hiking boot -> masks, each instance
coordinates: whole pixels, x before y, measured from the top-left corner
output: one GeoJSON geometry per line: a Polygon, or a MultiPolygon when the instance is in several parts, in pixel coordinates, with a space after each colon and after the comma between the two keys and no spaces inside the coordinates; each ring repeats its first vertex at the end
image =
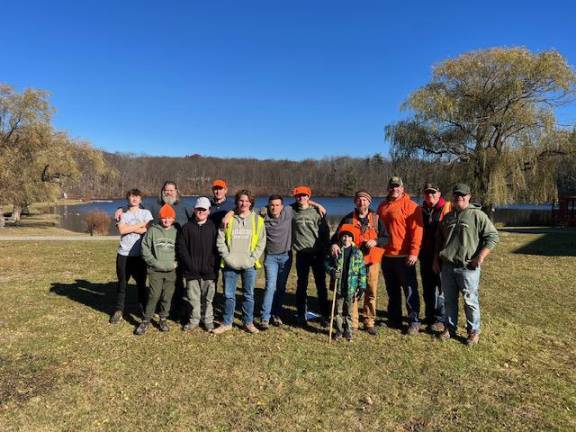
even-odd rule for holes
{"type": "Polygon", "coordinates": [[[414,322],[410,324],[407,331],[407,335],[412,336],[418,335],[420,330],[420,323],[418,322],[414,322]]]}
{"type": "Polygon", "coordinates": [[[250,324],[245,324],[243,327],[245,331],[251,334],[255,334],[259,333],[259,330],[255,327],[253,323],[248,323],[250,324]]]}
{"type": "Polygon", "coordinates": [[[190,322],[188,322],[183,326],[182,330],[186,332],[190,332],[198,328],[199,327],[198,324],[194,324],[190,322]]]}
{"type": "Polygon", "coordinates": [[[341,340],[342,338],[342,333],[338,331],[336,332],[332,335],[332,339],[335,341],[341,340]]]}
{"type": "Polygon", "coordinates": [[[479,340],[479,333],[477,332],[469,332],[468,335],[466,342],[467,345],[474,345],[478,344],[479,340]]]}
{"type": "Polygon", "coordinates": [[[120,310],[116,310],[111,316],[109,320],[109,323],[112,324],[118,324],[123,318],[123,311],[120,310]]]}
{"type": "Polygon", "coordinates": [[[327,328],[329,324],[329,322],[325,317],[321,317],[320,320],[320,324],[322,328],[327,328]]]}
{"type": "Polygon", "coordinates": [[[441,341],[448,341],[451,337],[450,331],[447,329],[446,328],[443,332],[438,335],[438,336],[441,341]]]}
{"type": "Polygon", "coordinates": [[[166,319],[164,318],[158,322],[159,330],[162,332],[168,332],[170,329],[170,327],[169,327],[166,319]]]}
{"type": "Polygon", "coordinates": [[[137,328],[135,329],[134,334],[138,336],[143,335],[146,331],[149,325],[149,323],[147,322],[141,322],[137,328]]]}
{"type": "Polygon", "coordinates": [[[270,327],[269,321],[265,320],[262,320],[259,325],[260,329],[264,331],[269,329],[270,327]]]}
{"type": "Polygon", "coordinates": [[[445,331],[446,327],[444,323],[440,322],[436,322],[429,326],[430,331],[436,333],[442,333],[445,331]]]}
{"type": "Polygon", "coordinates": [[[279,327],[283,325],[283,324],[282,320],[278,317],[276,316],[272,316],[270,321],[273,326],[279,327]]]}
{"type": "Polygon", "coordinates": [[[345,330],[343,333],[343,338],[350,342],[351,340],[352,342],[352,332],[349,330],[345,330]]]}
{"type": "Polygon", "coordinates": [[[366,332],[370,335],[375,336],[377,335],[377,328],[376,330],[375,326],[370,326],[366,328],[366,332]]]}
{"type": "Polygon", "coordinates": [[[232,329],[232,325],[227,325],[223,324],[218,327],[212,330],[211,333],[214,334],[218,335],[228,331],[232,329]]]}

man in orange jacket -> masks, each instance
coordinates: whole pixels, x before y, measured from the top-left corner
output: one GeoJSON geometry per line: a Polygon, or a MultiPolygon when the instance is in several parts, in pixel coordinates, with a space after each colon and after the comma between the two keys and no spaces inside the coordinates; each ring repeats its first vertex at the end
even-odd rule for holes
{"type": "Polygon", "coordinates": [[[422,212],[417,204],[411,200],[409,195],[405,192],[401,177],[393,176],[388,183],[388,196],[379,206],[377,212],[384,224],[389,236],[388,244],[385,248],[382,260],[382,269],[389,298],[388,309],[389,326],[400,327],[402,319],[402,308],[401,289],[404,289],[409,322],[408,335],[417,335],[420,329],[419,312],[420,307],[415,265],[417,261],[422,240],[423,230],[422,212]]]}

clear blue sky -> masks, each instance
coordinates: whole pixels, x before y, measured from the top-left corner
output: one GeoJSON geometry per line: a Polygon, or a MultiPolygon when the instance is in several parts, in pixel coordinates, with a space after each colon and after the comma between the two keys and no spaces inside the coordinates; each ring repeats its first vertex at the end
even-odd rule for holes
{"type": "MultiPolygon", "coordinates": [[[[405,116],[398,108],[409,93],[430,80],[432,64],[467,51],[496,46],[523,46],[536,51],[556,48],[574,65],[576,61],[575,2],[484,1],[480,2],[445,1],[429,2],[277,0],[127,1],[16,1],[0,0],[2,53],[0,80],[21,90],[27,87],[48,89],[56,109],[55,126],[104,150],[174,156],[189,154],[299,159],[341,155],[364,156],[389,150],[383,134],[384,126],[405,116]]],[[[559,113],[560,123],[576,124],[576,109],[572,107],[559,113]]]]}

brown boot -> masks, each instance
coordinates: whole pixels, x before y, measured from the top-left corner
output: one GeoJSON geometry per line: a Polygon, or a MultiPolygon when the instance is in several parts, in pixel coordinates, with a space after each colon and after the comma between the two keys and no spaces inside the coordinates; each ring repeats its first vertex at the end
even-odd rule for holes
{"type": "Polygon", "coordinates": [[[444,323],[440,322],[436,322],[430,326],[430,331],[436,333],[440,333],[444,332],[446,328],[444,323]]]}
{"type": "Polygon", "coordinates": [[[468,337],[466,343],[468,345],[474,345],[478,344],[479,340],[479,333],[477,332],[470,332],[469,334],[468,332],[468,337]]]}
{"type": "Polygon", "coordinates": [[[248,323],[250,324],[245,324],[243,328],[244,328],[245,331],[251,334],[256,334],[260,332],[254,325],[253,323],[248,323]]]}
{"type": "Polygon", "coordinates": [[[214,334],[218,335],[228,331],[232,329],[232,325],[223,325],[225,324],[219,326],[219,327],[212,330],[211,333],[214,334]]]}

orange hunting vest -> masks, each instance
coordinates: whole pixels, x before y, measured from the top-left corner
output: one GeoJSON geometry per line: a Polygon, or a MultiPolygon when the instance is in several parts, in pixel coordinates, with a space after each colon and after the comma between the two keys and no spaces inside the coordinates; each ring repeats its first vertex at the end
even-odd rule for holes
{"type": "MultiPolygon", "coordinates": [[[[378,237],[378,226],[379,216],[371,211],[368,214],[368,226],[362,226],[355,210],[353,213],[353,219],[352,223],[360,230],[361,234],[360,238],[358,239],[357,246],[360,247],[362,243],[369,240],[373,240],[377,241],[378,237]]],[[[380,263],[384,252],[383,248],[375,246],[366,253],[364,247],[363,249],[365,265],[370,265],[374,263],[380,263]]]]}

